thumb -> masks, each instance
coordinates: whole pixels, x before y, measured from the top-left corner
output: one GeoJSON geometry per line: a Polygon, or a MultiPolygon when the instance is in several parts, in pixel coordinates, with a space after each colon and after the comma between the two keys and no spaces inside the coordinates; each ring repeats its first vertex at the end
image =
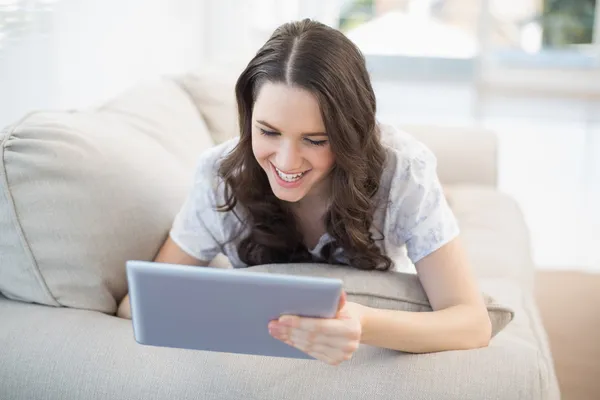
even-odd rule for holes
{"type": "Polygon", "coordinates": [[[344,290],[342,290],[339,301],[338,306],[337,312],[339,313],[346,303],[346,294],[344,290]]]}

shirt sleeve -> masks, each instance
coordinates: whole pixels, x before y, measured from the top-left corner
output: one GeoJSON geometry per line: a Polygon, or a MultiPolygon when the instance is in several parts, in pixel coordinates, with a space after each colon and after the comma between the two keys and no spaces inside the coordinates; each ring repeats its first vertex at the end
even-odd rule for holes
{"type": "Polygon", "coordinates": [[[437,174],[437,160],[431,150],[419,143],[418,149],[410,157],[400,158],[391,184],[389,209],[387,218],[391,218],[391,229],[392,241],[399,245],[405,244],[408,256],[414,264],[444,245],[459,235],[459,228],[458,223],[446,200],[443,189],[437,174]]]}
{"type": "Polygon", "coordinates": [[[197,165],[192,188],[175,218],[169,234],[172,240],[185,252],[196,259],[209,262],[221,251],[222,236],[221,219],[216,208],[216,197],[215,193],[216,187],[216,177],[211,164],[202,158],[197,165]]]}

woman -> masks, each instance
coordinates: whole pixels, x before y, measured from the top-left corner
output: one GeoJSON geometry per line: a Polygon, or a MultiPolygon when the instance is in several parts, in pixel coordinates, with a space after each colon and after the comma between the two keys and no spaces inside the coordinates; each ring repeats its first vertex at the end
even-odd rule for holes
{"type": "MultiPolygon", "coordinates": [[[[459,240],[458,225],[445,199],[436,172],[436,159],[427,148],[406,134],[376,122],[376,101],[362,54],[342,33],[317,22],[305,20],[280,26],[243,71],[236,84],[240,129],[240,137],[212,148],[201,155],[191,193],[174,221],[170,234],[156,258],[157,262],[206,266],[219,251],[225,254],[235,268],[268,263],[307,262],[346,264],[361,269],[404,269],[403,258],[412,261],[434,311],[427,314],[373,309],[341,299],[337,316],[331,319],[315,319],[285,316],[269,324],[268,329],[273,336],[329,364],[336,365],[350,358],[360,343],[415,353],[484,347],[490,341],[491,325],[487,311],[459,240]]],[[[129,302],[126,296],[119,309],[119,315],[129,317],[129,302]]]]}

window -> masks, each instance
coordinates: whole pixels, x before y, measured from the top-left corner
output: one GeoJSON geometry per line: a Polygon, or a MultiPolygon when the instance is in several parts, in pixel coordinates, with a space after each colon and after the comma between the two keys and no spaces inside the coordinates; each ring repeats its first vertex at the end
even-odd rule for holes
{"type": "Polygon", "coordinates": [[[600,56],[600,14],[597,0],[345,0],[341,6],[339,16],[339,28],[360,47],[369,60],[374,76],[394,78],[403,76],[413,79],[422,75],[427,78],[446,77],[454,80],[464,78],[469,80],[476,71],[478,57],[509,65],[534,65],[550,68],[556,66],[598,67],[600,56]]]}
{"type": "Polygon", "coordinates": [[[58,0],[0,0],[0,49],[7,45],[8,43],[28,34],[32,33],[43,33],[46,29],[47,21],[49,20],[53,5],[58,0]]]}

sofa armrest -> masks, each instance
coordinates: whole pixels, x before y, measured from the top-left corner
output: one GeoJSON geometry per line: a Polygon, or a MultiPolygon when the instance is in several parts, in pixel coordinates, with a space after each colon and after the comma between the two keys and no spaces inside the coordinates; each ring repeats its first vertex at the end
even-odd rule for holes
{"type": "Polygon", "coordinates": [[[442,184],[475,184],[493,186],[497,186],[498,165],[498,146],[496,134],[489,130],[472,127],[450,127],[427,125],[403,125],[399,127],[408,132],[431,149],[438,159],[438,172],[442,184]]]}

